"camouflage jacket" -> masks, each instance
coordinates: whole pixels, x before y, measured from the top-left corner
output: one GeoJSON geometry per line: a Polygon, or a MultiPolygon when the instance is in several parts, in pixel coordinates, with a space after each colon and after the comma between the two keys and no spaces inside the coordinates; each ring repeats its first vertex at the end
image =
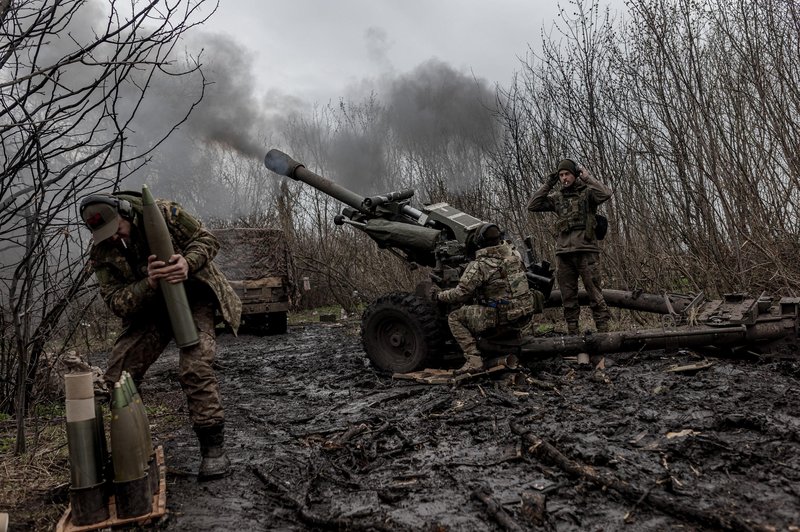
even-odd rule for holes
{"type": "Polygon", "coordinates": [[[498,245],[477,250],[475,260],[468,264],[456,287],[439,293],[438,298],[442,302],[455,303],[465,302],[474,298],[478,304],[497,308],[501,322],[509,322],[533,313],[536,301],[529,287],[525,271],[525,267],[517,251],[507,241],[498,245]]]}
{"type": "MultiPolygon", "coordinates": [[[[129,201],[135,214],[132,222],[130,247],[126,249],[109,239],[91,247],[90,259],[100,286],[101,296],[112,312],[127,322],[141,312],[147,312],[148,306],[159,300],[159,290],[151,288],[147,281],[147,258],[150,254],[142,222],[141,196],[134,192],[123,192],[114,194],[129,201]]],[[[215,296],[224,321],[236,332],[240,324],[241,312],[241,302],[222,273],[212,261],[220,247],[217,239],[177,203],[158,199],[157,204],[166,221],[175,252],[184,256],[189,266],[189,289],[193,280],[201,282],[211,288],[215,296]]]]}
{"type": "Polygon", "coordinates": [[[544,183],[533,195],[528,201],[527,210],[531,212],[556,212],[557,218],[553,226],[556,242],[556,254],[575,252],[601,252],[594,231],[597,206],[608,200],[612,194],[612,190],[592,177],[578,178],[570,188],[563,188],[550,195],[552,185],[548,182],[544,183]]]}

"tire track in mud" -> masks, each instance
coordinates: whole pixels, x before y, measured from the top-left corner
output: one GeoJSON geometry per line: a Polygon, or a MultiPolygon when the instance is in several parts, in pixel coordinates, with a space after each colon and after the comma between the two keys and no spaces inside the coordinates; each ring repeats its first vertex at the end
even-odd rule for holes
{"type": "MultiPolygon", "coordinates": [[[[218,370],[227,416],[228,449],[235,473],[222,480],[198,484],[195,476],[200,454],[189,424],[173,435],[163,435],[168,468],[168,519],[160,525],[166,530],[267,529],[438,530],[506,530],[538,528],[549,530],[624,529],[631,531],[789,528],[800,525],[800,414],[795,401],[800,390],[798,361],[760,362],[709,358],[711,367],[694,373],[668,373],[670,367],[697,359],[691,354],[644,353],[607,356],[605,370],[586,369],[557,358],[531,362],[517,385],[488,378],[455,387],[388,380],[373,373],[362,352],[356,324],[291,326],[288,334],[268,337],[220,337],[218,370]],[[544,441],[573,464],[637,488],[631,492],[582,476],[536,454],[526,434],[544,441]],[[726,517],[711,522],[698,517],[706,514],[726,517]],[[673,512],[654,502],[668,500],[673,512]]],[[[174,369],[176,354],[172,349],[149,371],[143,390],[152,398],[175,392],[174,369]]]]}

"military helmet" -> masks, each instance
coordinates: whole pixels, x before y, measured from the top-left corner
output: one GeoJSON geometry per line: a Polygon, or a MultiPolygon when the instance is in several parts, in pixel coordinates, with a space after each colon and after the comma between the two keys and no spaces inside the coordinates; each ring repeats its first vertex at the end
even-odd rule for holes
{"type": "Polygon", "coordinates": [[[94,194],[84,197],[81,201],[79,211],[84,222],[91,231],[95,244],[107,239],[117,233],[120,216],[128,219],[132,218],[132,208],[129,201],[107,194],[94,194]]]}
{"type": "Polygon", "coordinates": [[[479,229],[476,235],[475,242],[478,248],[488,247],[498,245],[504,236],[502,231],[495,223],[484,223],[479,229]]]}

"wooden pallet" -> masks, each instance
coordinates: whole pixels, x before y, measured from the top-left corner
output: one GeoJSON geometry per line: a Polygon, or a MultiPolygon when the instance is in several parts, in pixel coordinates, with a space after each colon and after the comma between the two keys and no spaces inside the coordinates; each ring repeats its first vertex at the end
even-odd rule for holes
{"type": "Polygon", "coordinates": [[[115,499],[113,495],[109,498],[109,519],[88,525],[74,525],[71,521],[71,506],[68,507],[56,526],[56,532],[77,532],[97,530],[135,523],[142,524],[156,520],[166,514],[166,471],[163,446],[159,446],[154,450],[159,473],[159,492],[153,496],[152,511],[148,514],[136,517],[122,519],[117,517],[115,499]]]}

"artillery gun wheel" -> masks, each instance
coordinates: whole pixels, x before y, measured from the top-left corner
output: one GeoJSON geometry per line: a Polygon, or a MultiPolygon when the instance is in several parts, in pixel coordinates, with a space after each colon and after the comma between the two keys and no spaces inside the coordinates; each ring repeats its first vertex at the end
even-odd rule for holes
{"type": "Polygon", "coordinates": [[[392,293],[378,298],[363,312],[361,325],[363,346],[371,363],[380,371],[395,373],[407,373],[423,367],[441,354],[442,337],[435,309],[429,302],[412,294],[406,293],[392,293]]]}

